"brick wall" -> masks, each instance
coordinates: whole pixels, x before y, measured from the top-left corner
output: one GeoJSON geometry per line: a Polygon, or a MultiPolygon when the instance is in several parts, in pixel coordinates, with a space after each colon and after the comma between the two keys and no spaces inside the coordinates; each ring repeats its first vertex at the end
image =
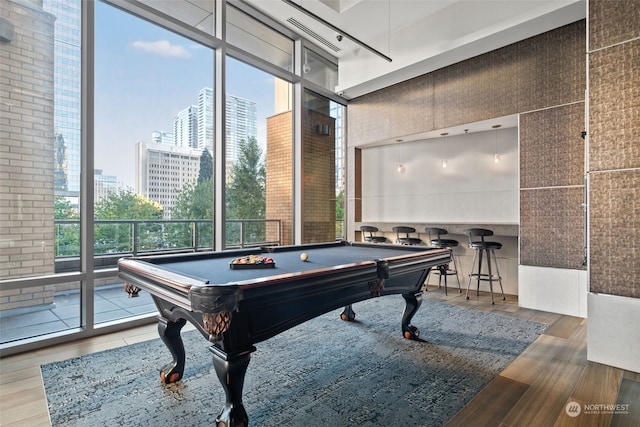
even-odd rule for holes
{"type": "MultiPolygon", "coordinates": [[[[281,219],[281,241],[283,245],[293,244],[293,132],[292,112],[290,111],[267,118],[267,141],[266,164],[266,219],[281,219]]],[[[266,237],[268,241],[275,241],[277,237],[276,230],[268,228],[266,237]]]]}
{"type": "MultiPolygon", "coordinates": [[[[0,42],[0,67],[3,89],[0,93],[0,182],[0,240],[0,279],[49,274],[54,272],[54,238],[53,209],[54,203],[53,180],[54,162],[53,139],[54,135],[53,114],[53,71],[54,58],[53,53],[54,17],[33,4],[0,0],[0,13],[4,22],[13,28],[12,40],[0,42]]],[[[9,291],[2,294],[1,309],[12,308],[20,301],[22,305],[47,303],[51,293],[50,289],[33,288],[24,293],[9,291]]]]}
{"type": "Polygon", "coordinates": [[[335,169],[335,119],[329,116],[310,109],[303,109],[302,122],[302,195],[303,204],[302,209],[302,243],[326,242],[336,240],[336,214],[335,169]],[[318,130],[324,126],[328,130],[328,134],[324,134],[318,130]]]}
{"type": "MultiPolygon", "coordinates": [[[[307,109],[303,111],[302,124],[302,234],[301,243],[328,242],[336,239],[336,224],[335,207],[336,203],[335,184],[335,119],[327,115],[307,109]],[[329,134],[325,135],[318,132],[318,126],[327,125],[329,134]]],[[[292,112],[288,112],[267,118],[267,145],[266,166],[267,170],[266,189],[266,211],[268,219],[280,219],[282,223],[282,245],[293,244],[293,157],[292,112]]],[[[274,238],[268,229],[267,240],[274,238]]]]}

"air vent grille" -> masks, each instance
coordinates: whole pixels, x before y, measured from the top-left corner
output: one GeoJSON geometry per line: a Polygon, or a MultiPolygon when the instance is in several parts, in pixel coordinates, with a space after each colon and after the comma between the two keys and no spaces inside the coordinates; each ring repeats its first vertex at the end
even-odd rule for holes
{"type": "Polygon", "coordinates": [[[312,30],[302,23],[296,20],[296,19],[292,17],[288,19],[287,18],[287,22],[299,29],[311,37],[327,47],[335,52],[342,51],[339,47],[330,42],[312,30]]]}

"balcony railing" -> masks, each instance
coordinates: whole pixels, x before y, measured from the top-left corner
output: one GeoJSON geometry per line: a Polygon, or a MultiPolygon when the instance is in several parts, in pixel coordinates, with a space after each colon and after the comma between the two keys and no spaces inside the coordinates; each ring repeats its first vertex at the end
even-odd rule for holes
{"type": "MultiPolygon", "coordinates": [[[[211,220],[95,220],[94,225],[94,263],[96,268],[114,267],[119,257],[166,252],[192,252],[213,249],[213,225],[211,220]]],[[[263,220],[243,219],[226,221],[226,248],[240,248],[281,244],[281,220],[263,220]]],[[[80,223],[76,220],[55,220],[56,243],[55,254],[56,272],[77,271],[79,266],[80,246],[80,223]]]]}

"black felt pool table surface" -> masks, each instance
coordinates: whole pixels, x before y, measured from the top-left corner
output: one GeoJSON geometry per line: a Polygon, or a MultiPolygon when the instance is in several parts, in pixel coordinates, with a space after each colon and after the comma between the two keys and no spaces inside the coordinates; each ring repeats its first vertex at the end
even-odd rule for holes
{"type": "MultiPolygon", "coordinates": [[[[307,248],[303,247],[268,253],[263,253],[252,251],[247,251],[247,255],[254,254],[272,258],[275,262],[275,268],[241,269],[230,269],[230,262],[242,256],[237,250],[230,254],[219,252],[207,257],[200,257],[176,259],[170,261],[154,262],[156,266],[166,270],[213,284],[233,283],[271,277],[278,275],[304,272],[311,270],[327,268],[334,268],[344,265],[372,261],[415,253],[417,248],[377,245],[376,247],[362,246],[334,246],[322,248],[307,248]],[[299,256],[304,252],[308,255],[308,261],[302,261],[299,256]]],[[[429,247],[422,247],[420,251],[429,251],[429,247]]]]}

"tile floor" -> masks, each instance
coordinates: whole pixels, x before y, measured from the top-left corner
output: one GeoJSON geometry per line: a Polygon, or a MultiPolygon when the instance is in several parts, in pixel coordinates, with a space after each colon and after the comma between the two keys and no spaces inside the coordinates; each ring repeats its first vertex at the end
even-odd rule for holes
{"type": "MultiPolygon", "coordinates": [[[[3,344],[12,341],[66,330],[80,326],[80,291],[75,289],[70,291],[58,292],[54,295],[54,303],[32,309],[26,312],[22,311],[12,311],[0,313],[0,340],[3,344]]],[[[129,298],[122,284],[114,284],[96,288],[94,304],[94,316],[96,324],[122,319],[127,317],[156,312],[156,308],[149,294],[142,292],[138,298],[129,298]]]]}

